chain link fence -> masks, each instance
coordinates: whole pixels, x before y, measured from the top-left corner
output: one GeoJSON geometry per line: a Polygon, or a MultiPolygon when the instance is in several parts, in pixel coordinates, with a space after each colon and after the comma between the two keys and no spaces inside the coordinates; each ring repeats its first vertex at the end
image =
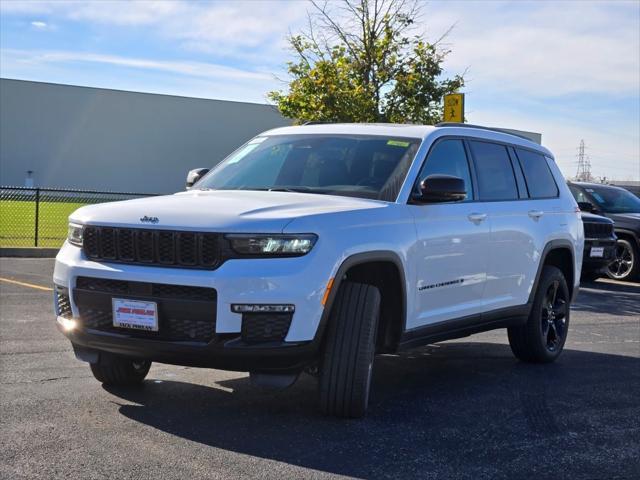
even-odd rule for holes
{"type": "Polygon", "coordinates": [[[84,205],[118,201],[157,195],[151,194],[62,189],[0,186],[0,247],[60,247],[67,235],[68,216],[74,211],[84,205]]]}

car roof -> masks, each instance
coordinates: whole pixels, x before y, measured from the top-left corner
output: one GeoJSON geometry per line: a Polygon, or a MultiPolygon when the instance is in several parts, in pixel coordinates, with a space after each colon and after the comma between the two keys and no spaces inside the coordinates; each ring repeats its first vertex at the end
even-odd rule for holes
{"type": "Polygon", "coordinates": [[[568,183],[575,185],[586,188],[593,187],[609,188],[614,189],[618,189],[625,190],[625,189],[619,186],[605,184],[589,182],[575,182],[573,181],[568,183]]]}
{"type": "Polygon", "coordinates": [[[263,135],[326,134],[378,135],[382,136],[425,139],[432,135],[442,136],[447,135],[454,135],[464,137],[472,137],[503,142],[517,145],[536,150],[543,154],[553,158],[553,154],[546,148],[523,137],[497,129],[466,124],[446,124],[433,126],[410,124],[378,123],[312,123],[304,125],[281,127],[264,132],[263,135]]]}
{"type": "Polygon", "coordinates": [[[370,123],[316,123],[296,126],[281,127],[267,131],[265,134],[274,135],[301,134],[344,134],[377,135],[398,137],[417,138],[423,139],[437,128],[433,126],[406,124],[370,123]]]}

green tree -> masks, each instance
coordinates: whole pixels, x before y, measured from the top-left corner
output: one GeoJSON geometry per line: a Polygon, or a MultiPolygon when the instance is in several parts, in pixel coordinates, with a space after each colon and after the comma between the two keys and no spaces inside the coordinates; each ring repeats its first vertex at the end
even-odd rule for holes
{"type": "Polygon", "coordinates": [[[287,64],[290,78],[287,91],[271,91],[268,96],[278,107],[281,113],[299,123],[310,121],[338,122],[387,122],[432,124],[442,120],[442,95],[456,91],[464,85],[463,75],[457,75],[452,78],[442,78],[444,60],[451,51],[442,47],[441,42],[445,35],[433,43],[414,33],[420,13],[420,0],[352,0],[326,1],[310,0],[312,8],[308,15],[308,25],[305,31],[289,37],[289,42],[296,58],[287,64]]]}

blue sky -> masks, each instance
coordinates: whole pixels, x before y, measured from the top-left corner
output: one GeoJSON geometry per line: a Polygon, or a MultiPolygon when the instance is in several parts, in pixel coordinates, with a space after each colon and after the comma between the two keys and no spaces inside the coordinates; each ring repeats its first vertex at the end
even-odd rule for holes
{"type": "MultiPolygon", "coordinates": [[[[417,28],[433,41],[455,24],[445,43],[452,51],[446,63],[448,73],[467,71],[466,104],[469,122],[542,132],[544,144],[554,152],[565,176],[575,175],[577,146],[584,138],[595,175],[622,180],[640,179],[640,1],[493,2],[465,1],[428,1],[417,28]]],[[[0,5],[0,73],[1,77],[169,94],[265,103],[265,92],[284,86],[277,78],[286,78],[284,64],[289,57],[285,36],[305,26],[307,1],[147,1],[137,2],[97,0],[86,2],[1,0],[0,5]]]]}

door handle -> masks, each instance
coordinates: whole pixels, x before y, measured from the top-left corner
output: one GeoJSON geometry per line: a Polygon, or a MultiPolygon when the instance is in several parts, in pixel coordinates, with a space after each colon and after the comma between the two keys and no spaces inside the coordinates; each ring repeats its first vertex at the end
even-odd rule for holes
{"type": "Polygon", "coordinates": [[[530,210],[528,213],[529,217],[536,220],[543,216],[544,212],[539,210],[530,210]]]}
{"type": "Polygon", "coordinates": [[[472,213],[468,215],[468,219],[472,222],[477,224],[483,221],[487,218],[487,214],[483,213],[472,213]]]}

